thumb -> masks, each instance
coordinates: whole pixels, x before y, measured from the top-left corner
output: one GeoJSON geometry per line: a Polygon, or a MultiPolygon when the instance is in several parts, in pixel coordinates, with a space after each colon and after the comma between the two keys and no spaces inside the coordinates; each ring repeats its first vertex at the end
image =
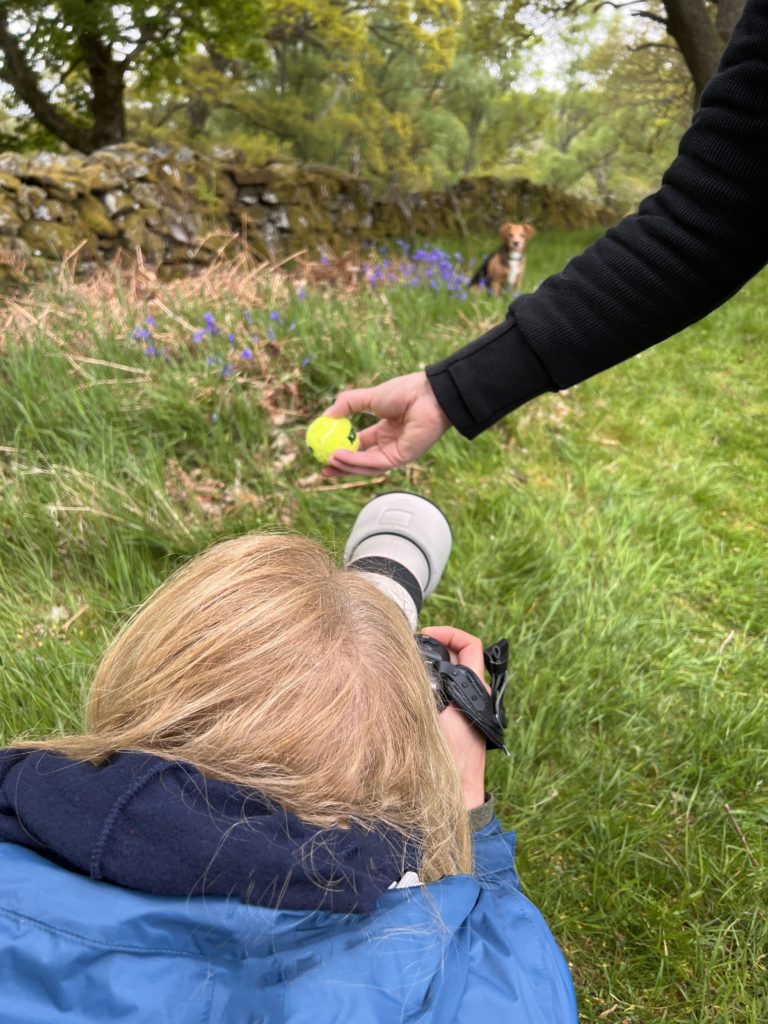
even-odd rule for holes
{"type": "Polygon", "coordinates": [[[374,388],[362,388],[343,391],[337,395],[332,405],[322,415],[336,418],[364,411],[371,411],[371,402],[374,388]]]}

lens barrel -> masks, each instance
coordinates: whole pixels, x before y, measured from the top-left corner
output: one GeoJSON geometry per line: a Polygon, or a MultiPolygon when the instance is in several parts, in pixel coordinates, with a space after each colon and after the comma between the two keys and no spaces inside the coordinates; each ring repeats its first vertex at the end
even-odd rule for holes
{"type": "Polygon", "coordinates": [[[452,539],[449,525],[442,511],[426,498],[407,492],[392,492],[374,498],[363,507],[353,526],[344,551],[344,564],[349,568],[370,573],[373,581],[402,609],[413,629],[417,628],[419,614],[423,601],[433,592],[441,577],[451,551],[452,539]]]}

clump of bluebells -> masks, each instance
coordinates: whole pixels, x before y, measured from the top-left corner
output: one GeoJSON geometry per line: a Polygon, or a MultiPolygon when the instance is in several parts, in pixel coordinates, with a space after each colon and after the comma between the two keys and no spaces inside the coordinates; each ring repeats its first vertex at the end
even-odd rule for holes
{"type": "Polygon", "coordinates": [[[396,245],[400,252],[395,259],[391,258],[385,247],[381,247],[363,266],[364,279],[373,289],[401,283],[412,288],[428,288],[435,292],[447,293],[462,301],[466,300],[469,277],[464,271],[462,254],[458,252],[450,254],[438,247],[418,247],[412,250],[410,244],[403,240],[397,240],[396,245]]]}
{"type": "Polygon", "coordinates": [[[170,363],[171,360],[165,345],[156,345],[153,332],[156,326],[155,318],[151,315],[146,317],[144,323],[136,326],[132,333],[133,340],[144,344],[143,353],[148,358],[158,357],[163,359],[166,363],[170,363]]]}
{"type": "MultiPolygon", "coordinates": [[[[259,360],[259,347],[279,337],[294,333],[296,326],[295,321],[288,322],[278,309],[254,314],[248,309],[242,309],[236,322],[220,322],[212,311],[205,311],[201,325],[194,327],[189,337],[191,344],[188,350],[194,361],[213,372],[224,382],[238,373],[263,364],[259,360]]],[[[158,341],[155,317],[147,316],[143,323],[137,324],[131,334],[131,341],[141,346],[141,353],[146,359],[170,364],[173,360],[166,346],[158,341]]],[[[312,355],[304,353],[297,357],[297,367],[304,368],[312,361],[312,355]]],[[[215,412],[209,417],[212,423],[218,422],[219,414],[215,412]]]]}
{"type": "MultiPolygon", "coordinates": [[[[265,318],[264,329],[260,331],[253,313],[243,308],[237,324],[225,326],[218,322],[214,313],[208,310],[203,314],[202,325],[193,329],[190,338],[192,345],[200,348],[201,359],[207,366],[220,368],[221,376],[225,379],[235,373],[238,367],[253,362],[259,346],[266,341],[275,341],[279,334],[292,334],[297,327],[294,321],[287,322],[279,310],[270,310],[265,318]]],[[[155,334],[156,322],[154,317],[148,316],[144,322],[135,326],[131,335],[132,341],[142,343],[144,356],[148,358],[164,357],[167,364],[172,361],[166,346],[156,344],[155,334]]],[[[300,365],[305,366],[312,358],[304,356],[300,365]]]]}

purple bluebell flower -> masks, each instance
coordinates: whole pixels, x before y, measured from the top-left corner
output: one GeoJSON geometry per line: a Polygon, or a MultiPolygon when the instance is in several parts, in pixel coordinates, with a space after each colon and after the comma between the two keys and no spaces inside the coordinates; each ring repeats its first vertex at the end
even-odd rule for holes
{"type": "Polygon", "coordinates": [[[139,340],[144,341],[150,339],[152,336],[151,332],[145,326],[135,326],[132,336],[134,340],[139,340]]]}
{"type": "Polygon", "coordinates": [[[193,333],[192,340],[195,344],[199,344],[202,340],[204,335],[204,330],[198,330],[193,333]]]}
{"type": "Polygon", "coordinates": [[[150,357],[157,355],[155,346],[150,344],[144,350],[144,355],[150,357]]]}
{"type": "Polygon", "coordinates": [[[207,363],[210,367],[215,365],[215,361],[213,357],[209,355],[207,358],[207,363]]]}
{"type": "Polygon", "coordinates": [[[301,365],[303,367],[305,367],[312,361],[313,357],[312,355],[308,355],[303,358],[301,365]]]}
{"type": "Polygon", "coordinates": [[[205,325],[205,329],[212,334],[220,334],[221,330],[216,324],[214,315],[210,312],[206,312],[203,317],[205,325]]]}
{"type": "Polygon", "coordinates": [[[222,368],[221,373],[222,379],[226,380],[234,373],[234,369],[232,365],[227,361],[222,368]]]}
{"type": "Polygon", "coordinates": [[[300,300],[304,300],[307,296],[307,292],[306,288],[302,287],[296,294],[296,298],[300,300]]]}
{"type": "Polygon", "coordinates": [[[250,326],[253,322],[253,318],[251,312],[247,309],[243,309],[242,313],[243,319],[246,324],[250,326]]]}
{"type": "Polygon", "coordinates": [[[236,338],[235,333],[231,332],[227,334],[227,339],[232,346],[236,345],[236,338]]]}
{"type": "Polygon", "coordinates": [[[250,348],[244,348],[240,354],[240,358],[248,360],[252,360],[253,356],[253,353],[250,348]]]}
{"type": "Polygon", "coordinates": [[[269,319],[276,322],[280,322],[281,318],[279,312],[272,310],[269,315],[269,319]]]}

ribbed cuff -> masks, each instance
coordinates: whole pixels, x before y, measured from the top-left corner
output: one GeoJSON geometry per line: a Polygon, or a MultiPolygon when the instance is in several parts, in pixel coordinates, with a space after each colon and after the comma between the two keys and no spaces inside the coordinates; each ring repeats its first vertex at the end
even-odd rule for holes
{"type": "Polygon", "coordinates": [[[558,389],[529,346],[514,319],[510,318],[482,336],[441,361],[426,367],[428,379],[442,410],[455,428],[467,438],[473,438],[512,410],[546,391],[558,389]]]}
{"type": "Polygon", "coordinates": [[[494,800],[493,795],[485,793],[486,797],[485,803],[469,811],[469,821],[470,827],[473,832],[479,831],[487,826],[493,818],[494,814],[494,800]]]}

